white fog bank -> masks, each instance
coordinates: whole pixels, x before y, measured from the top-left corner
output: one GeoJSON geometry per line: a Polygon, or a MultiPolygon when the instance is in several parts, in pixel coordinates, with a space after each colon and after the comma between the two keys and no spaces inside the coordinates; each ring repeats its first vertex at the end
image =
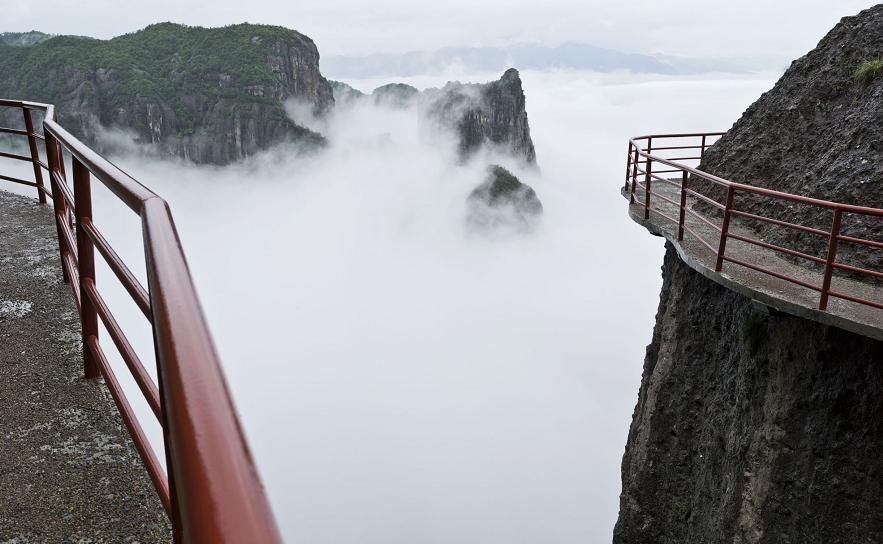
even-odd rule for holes
{"type": "MultiPolygon", "coordinates": [[[[254,453],[287,541],[323,544],[501,543],[609,543],[618,508],[621,460],[659,297],[663,243],[630,221],[618,189],[623,180],[627,137],[638,134],[726,129],[775,78],[699,80],[567,72],[522,72],[540,172],[515,170],[536,191],[546,211],[539,229],[527,236],[475,236],[463,227],[465,197],[483,179],[484,159],[457,168],[451,147],[420,142],[413,113],[361,107],[327,126],[333,145],[318,158],[294,159],[279,150],[245,164],[219,169],[119,156],[115,162],[170,201],[188,258],[254,453]]],[[[97,224],[130,260],[142,251],[135,218],[106,198],[97,224]],[[127,235],[111,235],[125,221],[127,235]]],[[[119,310],[137,321],[136,310],[122,305],[122,290],[110,294],[119,310]]],[[[151,350],[146,329],[137,341],[147,363],[151,350]]],[[[405,83],[440,86],[450,74],[405,83]]],[[[459,75],[464,82],[496,79],[500,74],[459,75]]],[[[365,92],[387,81],[347,81],[365,92]]],[[[109,289],[114,277],[105,271],[98,281],[109,289]]]]}

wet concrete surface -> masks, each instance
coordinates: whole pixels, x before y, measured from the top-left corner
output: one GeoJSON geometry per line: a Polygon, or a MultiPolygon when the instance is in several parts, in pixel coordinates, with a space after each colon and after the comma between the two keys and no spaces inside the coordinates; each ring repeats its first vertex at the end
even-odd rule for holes
{"type": "MultiPolygon", "coordinates": [[[[710,279],[759,302],[772,309],[840,328],[879,340],[883,340],[883,310],[831,296],[827,311],[818,310],[820,292],[735,263],[725,262],[720,273],[714,271],[723,213],[704,211],[710,206],[697,206],[698,199],[691,196],[687,199],[687,207],[701,217],[685,213],[685,224],[689,230],[681,241],[677,240],[677,221],[680,206],[670,203],[680,201],[678,182],[653,181],[650,202],[651,214],[649,220],[644,219],[644,188],[638,187],[634,202],[629,205],[630,217],[653,233],[664,237],[674,245],[680,256],[690,267],[710,279]],[[712,247],[713,251],[700,241],[699,237],[712,247]]],[[[725,255],[811,285],[822,286],[823,271],[788,259],[776,251],[731,238],[727,242],[725,255]]],[[[830,290],[883,304],[883,287],[843,276],[835,270],[830,290]]],[[[746,238],[759,239],[759,235],[747,225],[734,218],[731,222],[729,232],[746,238]]],[[[623,190],[623,196],[628,197],[627,191],[623,190]]]]}
{"type": "Polygon", "coordinates": [[[79,321],[69,287],[63,283],[50,205],[41,207],[36,200],[0,191],[0,498],[0,544],[61,543],[155,543],[172,541],[168,520],[105,384],[83,379],[79,321]]]}

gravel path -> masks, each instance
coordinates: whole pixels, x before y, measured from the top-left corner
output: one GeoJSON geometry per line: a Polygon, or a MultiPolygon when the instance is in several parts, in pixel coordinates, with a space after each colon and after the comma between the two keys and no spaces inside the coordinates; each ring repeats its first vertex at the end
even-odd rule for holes
{"type": "Polygon", "coordinates": [[[169,523],[105,385],[83,379],[78,317],[68,286],[63,283],[50,207],[40,208],[36,200],[0,191],[0,461],[0,543],[150,543],[171,541],[169,523]]]}

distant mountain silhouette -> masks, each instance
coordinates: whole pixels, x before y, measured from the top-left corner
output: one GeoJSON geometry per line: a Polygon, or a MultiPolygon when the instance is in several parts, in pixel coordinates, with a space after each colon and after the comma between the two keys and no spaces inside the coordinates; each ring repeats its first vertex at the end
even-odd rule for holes
{"type": "Polygon", "coordinates": [[[395,76],[404,77],[436,73],[454,64],[470,71],[496,72],[509,66],[516,66],[520,69],[570,68],[608,72],[620,70],[642,73],[684,75],[717,72],[732,73],[748,73],[787,67],[785,59],[770,57],[719,59],[682,58],[670,56],[628,53],[586,44],[569,43],[553,47],[527,44],[504,47],[451,47],[430,51],[413,51],[404,53],[374,54],[359,56],[325,56],[322,61],[323,73],[335,78],[353,78],[383,76],[395,76]]]}

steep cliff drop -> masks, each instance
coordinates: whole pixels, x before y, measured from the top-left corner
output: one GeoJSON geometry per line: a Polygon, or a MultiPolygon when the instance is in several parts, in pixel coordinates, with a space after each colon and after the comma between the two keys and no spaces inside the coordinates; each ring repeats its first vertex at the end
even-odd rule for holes
{"type": "Polygon", "coordinates": [[[458,150],[462,159],[467,159],[484,145],[495,146],[531,164],[536,163],[536,154],[530,131],[526,109],[526,100],[519,72],[510,67],[499,80],[483,84],[466,84],[451,82],[441,89],[426,89],[421,97],[421,108],[427,118],[435,121],[444,128],[455,130],[459,137],[458,150]]]}
{"type": "Polygon", "coordinates": [[[19,35],[6,34],[3,40],[26,46],[15,46],[0,42],[0,96],[55,103],[60,122],[90,145],[106,151],[101,135],[103,128],[121,128],[134,133],[136,143],[163,155],[176,156],[200,163],[227,164],[288,140],[310,148],[324,143],[323,137],[289,120],[283,102],[293,98],[312,105],[316,114],[326,111],[334,102],[331,85],[320,73],[318,48],[308,36],[281,27],[243,24],[214,29],[162,23],[106,41],[74,36],[38,36],[25,40],[19,35]]]}
{"type": "MultiPolygon", "coordinates": [[[[642,381],[623,460],[620,512],[613,539],[616,544],[671,543],[881,543],[883,534],[883,343],[821,324],[773,312],[699,275],[682,262],[674,249],[668,245],[663,268],[663,288],[652,341],[647,350],[642,381]]],[[[843,20],[812,52],[795,62],[773,89],[752,105],[728,134],[709,151],[701,169],[736,180],[829,199],[880,207],[883,175],[879,159],[883,122],[883,78],[870,80],[854,77],[861,64],[883,56],[883,5],[843,20]]],[[[879,254],[847,249],[846,258],[870,268],[880,268],[879,254]]],[[[828,220],[794,208],[775,212],[810,225],[828,220]]],[[[879,224],[855,224],[850,227],[861,236],[881,240],[879,224]]],[[[785,238],[772,240],[790,247],[814,248],[815,241],[785,238]]]]}

